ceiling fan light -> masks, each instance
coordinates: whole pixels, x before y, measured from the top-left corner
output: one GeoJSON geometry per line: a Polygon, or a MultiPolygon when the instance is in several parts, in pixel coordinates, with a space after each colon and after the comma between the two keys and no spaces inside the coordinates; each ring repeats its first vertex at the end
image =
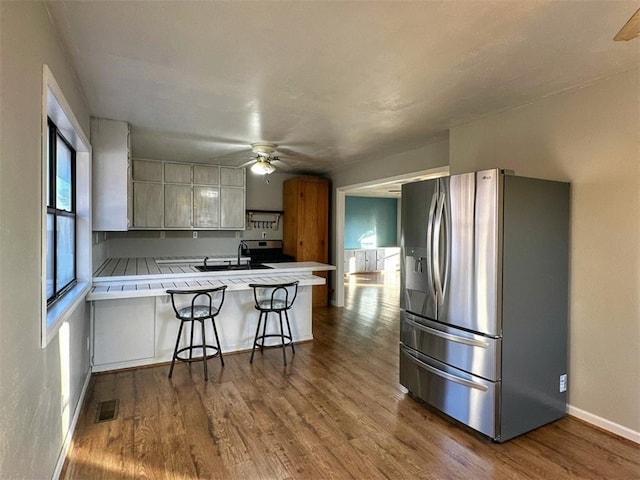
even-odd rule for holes
{"type": "Polygon", "coordinates": [[[267,175],[272,173],[275,171],[275,167],[268,161],[259,158],[250,168],[253,173],[261,175],[267,175]]]}

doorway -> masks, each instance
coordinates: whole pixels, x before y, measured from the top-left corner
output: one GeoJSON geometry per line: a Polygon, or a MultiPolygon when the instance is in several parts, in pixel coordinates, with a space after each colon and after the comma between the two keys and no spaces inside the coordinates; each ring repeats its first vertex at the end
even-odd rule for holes
{"type": "MultiPolygon", "coordinates": [[[[335,276],[335,294],[332,304],[338,307],[345,307],[345,223],[346,197],[351,195],[375,197],[392,197],[400,200],[401,184],[445,176],[449,174],[449,167],[445,166],[396,176],[363,183],[340,187],[336,188],[336,216],[335,261],[336,265],[335,276]]],[[[398,207],[398,232],[400,232],[399,224],[400,220],[400,211],[398,207]]],[[[359,278],[363,283],[366,278],[359,278]]],[[[396,244],[400,245],[399,237],[396,244]]]]}

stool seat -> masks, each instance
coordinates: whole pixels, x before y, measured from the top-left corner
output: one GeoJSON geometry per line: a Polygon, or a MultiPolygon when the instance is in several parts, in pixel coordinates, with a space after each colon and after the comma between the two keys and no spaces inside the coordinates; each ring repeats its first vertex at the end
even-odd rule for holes
{"type": "Polygon", "coordinates": [[[256,305],[257,309],[265,311],[276,311],[288,309],[287,302],[283,300],[273,299],[275,300],[268,299],[264,299],[258,301],[256,305]]]}
{"type": "Polygon", "coordinates": [[[205,305],[195,305],[192,310],[192,307],[184,307],[179,309],[176,316],[182,319],[188,320],[193,319],[203,319],[207,318],[214,317],[218,314],[218,309],[214,307],[210,308],[205,305]]]}
{"type": "Polygon", "coordinates": [[[179,328],[168,377],[171,378],[176,360],[189,363],[196,361],[203,361],[204,380],[208,381],[208,372],[207,361],[216,356],[220,357],[221,364],[224,368],[224,362],[215,321],[215,317],[220,313],[225,297],[226,284],[215,288],[192,290],[166,290],[171,297],[172,306],[177,319],[181,322],[179,328]],[[210,318],[216,342],[216,345],[207,344],[205,322],[210,318]],[[179,347],[185,322],[190,325],[190,334],[188,346],[179,347]],[[199,343],[194,341],[194,322],[200,322],[201,339],[199,343]],[[186,303],[188,306],[179,306],[186,303]]]}
{"type": "Polygon", "coordinates": [[[293,340],[288,314],[288,310],[292,308],[297,295],[298,281],[293,282],[274,284],[248,284],[253,289],[255,304],[255,308],[260,312],[259,316],[250,359],[251,364],[253,361],[256,347],[260,347],[260,351],[263,352],[264,348],[281,347],[283,355],[284,365],[287,366],[286,350],[285,346],[290,346],[294,355],[295,351],[293,340]],[[279,321],[280,333],[266,333],[267,323],[270,313],[274,313],[278,315],[279,321]],[[268,345],[264,343],[267,338],[276,338],[281,342],[268,345]],[[285,334],[283,327],[283,312],[288,331],[288,334],[285,334]],[[260,329],[262,325],[262,334],[260,334],[260,329]]]}

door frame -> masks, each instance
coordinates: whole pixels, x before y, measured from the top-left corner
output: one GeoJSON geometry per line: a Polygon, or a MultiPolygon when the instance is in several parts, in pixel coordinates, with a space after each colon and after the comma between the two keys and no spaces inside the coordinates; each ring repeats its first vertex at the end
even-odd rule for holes
{"type": "Polygon", "coordinates": [[[441,177],[449,174],[449,166],[443,166],[399,175],[356,184],[348,185],[336,188],[336,198],[335,241],[335,294],[331,301],[332,305],[338,307],[344,307],[345,296],[344,293],[344,245],[345,223],[345,210],[346,196],[350,193],[370,187],[389,186],[400,186],[401,184],[441,177]]]}

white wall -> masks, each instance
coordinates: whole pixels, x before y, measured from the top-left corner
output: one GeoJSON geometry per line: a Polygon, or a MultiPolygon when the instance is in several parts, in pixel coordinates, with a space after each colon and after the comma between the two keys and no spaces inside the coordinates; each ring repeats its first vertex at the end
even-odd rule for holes
{"type": "Polygon", "coordinates": [[[40,348],[41,238],[42,201],[41,196],[41,128],[43,63],[49,66],[87,137],[89,130],[89,114],[58,38],[42,2],[0,2],[0,95],[2,99],[0,114],[0,309],[2,333],[0,337],[0,478],[48,478],[52,475],[89,369],[89,360],[85,342],[89,332],[88,309],[84,303],[72,314],[67,323],[45,349],[40,348]]]}
{"type": "Polygon", "coordinates": [[[588,86],[553,96],[529,105],[450,129],[450,167],[452,174],[499,166],[515,170],[519,175],[571,181],[571,196],[569,398],[572,413],[640,441],[640,84],[638,70],[597,82],[588,86]]]}

